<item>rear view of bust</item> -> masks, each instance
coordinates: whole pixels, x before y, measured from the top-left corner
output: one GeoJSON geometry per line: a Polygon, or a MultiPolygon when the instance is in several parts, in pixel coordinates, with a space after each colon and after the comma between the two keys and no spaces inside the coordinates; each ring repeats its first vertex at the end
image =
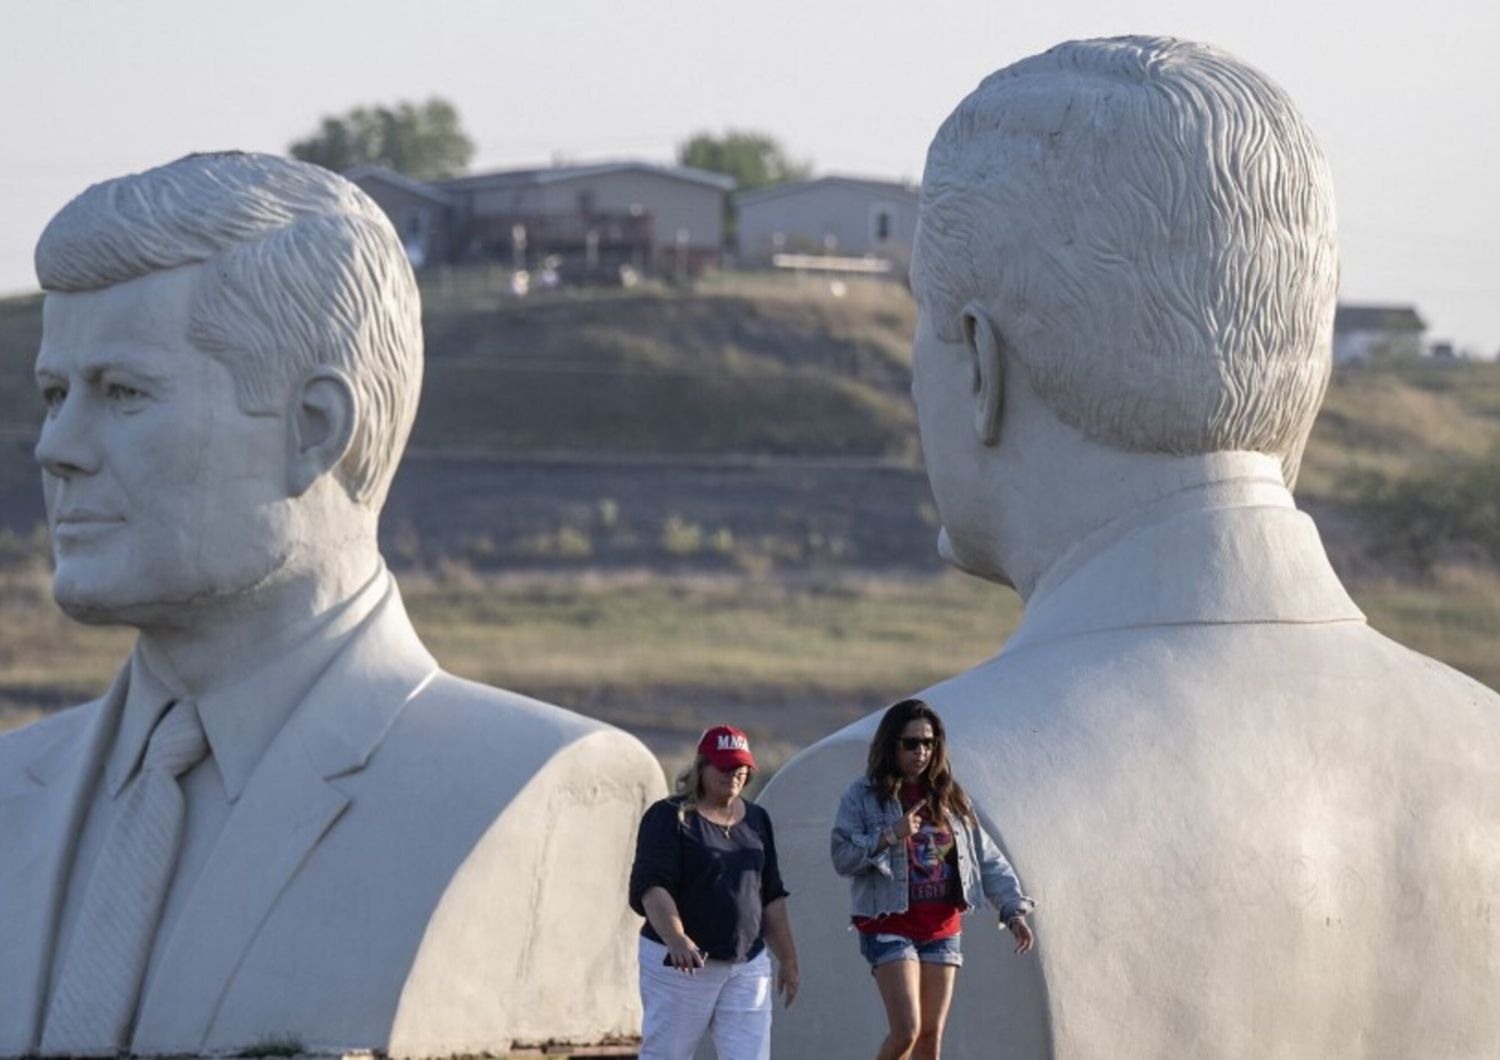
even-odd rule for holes
{"type": "MultiPolygon", "coordinates": [[[[944,718],[956,773],[1038,904],[1036,960],[1016,961],[1001,942],[964,942],[967,970],[949,1019],[946,1056],[965,1057],[1490,1057],[1500,1036],[1500,695],[1371,631],[1330,567],[1316,529],[1289,493],[1327,381],[1338,269],[1331,179],[1318,143],[1284,92],[1258,71],[1213,48],[1173,40],[1135,37],[1067,43],[993,73],[944,122],[928,152],[911,273],[920,311],[913,356],[919,426],[946,558],[967,572],[1013,586],[1026,601],[1023,621],[996,658],[919,693],[944,718]]],[[[803,962],[803,1001],[777,1023],[777,1052],[790,1056],[873,1054],[881,1032],[842,934],[845,891],[828,866],[829,830],[844,778],[859,773],[874,717],[823,740],[781,769],[762,800],[775,817],[803,962]]]]}
{"type": "Polygon", "coordinates": [[[446,675],[419,642],[377,549],[377,518],[415,416],[423,367],[418,291],[398,239],[381,210],[349,182],[314,166],[257,154],[200,155],[90,188],[56,215],[37,246],[38,275],[47,293],[36,380],[48,412],[37,445],[54,548],[56,602],[76,620],[138,629],[136,647],[105,696],[0,738],[0,1056],[239,1052],[274,1039],[317,1050],[374,1048],[418,1056],[505,1050],[517,1039],[595,1040],[633,1030],[639,1018],[633,983],[635,922],[622,903],[635,821],[664,788],[657,761],[634,738],[556,707],[446,675]]]}

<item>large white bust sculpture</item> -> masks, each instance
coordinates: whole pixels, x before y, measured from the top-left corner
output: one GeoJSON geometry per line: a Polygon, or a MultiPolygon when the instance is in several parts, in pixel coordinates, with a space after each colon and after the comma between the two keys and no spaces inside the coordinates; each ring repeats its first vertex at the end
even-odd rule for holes
{"type": "MultiPolygon", "coordinates": [[[[944,1055],[968,1058],[1346,1057],[1491,1056],[1500,1036],[1500,696],[1372,631],[1331,570],[1312,521],[1295,508],[1289,490],[1328,377],[1337,270],[1332,185],[1314,138],[1283,92],[1257,71],[1212,48],[1158,38],[1069,42],[990,76],[942,125],[928,155],[911,277],[921,311],[914,349],[915,394],[928,474],[943,524],[940,550],[963,570],[1014,586],[1027,603],[1022,624],[994,659],[921,693],[945,719],[957,775],[1038,903],[1036,959],[1015,959],[991,916],[966,919],[965,956],[944,1055]]],[[[873,1056],[884,1028],[874,990],[847,935],[847,886],[829,868],[828,833],[841,790],[861,769],[874,717],[825,739],[782,768],[763,799],[775,818],[805,965],[799,1005],[776,1020],[778,1055],[873,1056]]]]}
{"type": "Polygon", "coordinates": [[[57,214],[36,249],[46,300],[36,380],[48,410],[38,446],[56,559],[55,599],[74,618],[137,628],[137,649],[103,698],[0,738],[0,1055],[230,1052],[273,1041],[319,1049],[378,1048],[401,1054],[503,1053],[513,1039],[596,1039],[636,1027],[634,920],[622,902],[636,820],[664,788],[658,763],[633,737],[555,707],[448,676],[421,646],[376,548],[376,519],[416,413],[422,367],[419,297],[399,241],[380,210],[351,184],[319,168],[263,155],[201,155],[90,188],[57,214]]]}

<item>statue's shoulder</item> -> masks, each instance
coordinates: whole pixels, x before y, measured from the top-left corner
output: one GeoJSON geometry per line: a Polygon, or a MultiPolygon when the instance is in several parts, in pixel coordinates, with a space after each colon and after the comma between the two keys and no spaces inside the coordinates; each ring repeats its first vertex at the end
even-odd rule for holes
{"type": "Polygon", "coordinates": [[[653,755],[634,737],[606,723],[528,696],[464,679],[440,670],[417,691],[391,728],[383,751],[438,765],[450,772],[492,773],[497,769],[533,771],[560,755],[583,744],[604,749],[619,763],[619,772],[642,771],[656,777],[661,771],[653,755]]]}
{"type": "Polygon", "coordinates": [[[37,781],[54,772],[57,765],[66,759],[70,748],[78,747],[85,739],[101,708],[102,700],[56,712],[22,727],[0,734],[0,801],[32,789],[37,781]]]}
{"type": "Polygon", "coordinates": [[[1360,669],[1370,689],[1365,695],[1378,699],[1387,720],[1403,719],[1416,732],[1441,732],[1462,738],[1482,737],[1492,741],[1500,739],[1500,693],[1457,669],[1373,630],[1368,632],[1375,650],[1360,669]]]}
{"type": "Polygon", "coordinates": [[[968,728],[1012,724],[1017,717],[1045,712],[1047,705],[1054,702],[1063,686],[1070,684],[1080,673],[1068,655],[1044,646],[1023,652],[999,654],[963,672],[943,680],[915,694],[943,717],[952,741],[968,728]]]}
{"type": "Polygon", "coordinates": [[[48,714],[40,719],[15,729],[0,733],[0,776],[13,768],[20,767],[37,755],[45,753],[57,745],[71,742],[80,738],[97,716],[103,700],[95,700],[87,703],[48,714]]]}
{"type": "Polygon", "coordinates": [[[796,754],[771,777],[758,800],[779,820],[778,814],[803,811],[809,806],[818,806],[829,815],[856,786],[862,786],[869,744],[880,715],[875,713],[825,737],[796,754]]]}
{"type": "Polygon", "coordinates": [[[412,704],[417,710],[406,712],[419,723],[440,724],[464,723],[475,737],[513,738],[527,736],[566,743],[598,731],[616,731],[605,723],[560,706],[519,693],[470,680],[439,670],[417,695],[412,704]]]}
{"type": "Polygon", "coordinates": [[[1408,672],[1422,681],[1434,684],[1451,693],[1475,695],[1484,698],[1500,701],[1500,693],[1452,666],[1417,650],[1372,627],[1366,627],[1363,632],[1369,643],[1384,656],[1388,666],[1408,672]]]}

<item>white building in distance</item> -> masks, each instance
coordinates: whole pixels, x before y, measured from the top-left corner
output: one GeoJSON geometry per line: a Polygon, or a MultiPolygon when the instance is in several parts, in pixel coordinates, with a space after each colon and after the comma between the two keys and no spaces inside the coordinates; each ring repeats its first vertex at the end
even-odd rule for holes
{"type": "Polygon", "coordinates": [[[828,176],[809,180],[779,184],[738,194],[734,199],[738,217],[739,260],[747,264],[767,264],[775,254],[823,254],[850,257],[875,256],[903,264],[908,260],[917,217],[918,187],[906,183],[839,176],[828,176]]]}
{"type": "Polygon", "coordinates": [[[1333,353],[1335,364],[1422,356],[1424,351],[1423,336],[1427,325],[1412,306],[1338,304],[1334,324],[1333,353]]]}

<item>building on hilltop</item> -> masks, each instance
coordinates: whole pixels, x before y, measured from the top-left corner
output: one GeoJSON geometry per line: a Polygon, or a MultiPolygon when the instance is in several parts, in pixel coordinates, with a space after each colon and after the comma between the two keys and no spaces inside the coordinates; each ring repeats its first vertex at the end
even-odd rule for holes
{"type": "Polygon", "coordinates": [[[1426,325],[1413,306],[1338,304],[1335,315],[1333,343],[1334,363],[1345,363],[1421,356],[1424,352],[1423,339],[1426,325]]]}
{"type": "Polygon", "coordinates": [[[848,257],[870,256],[887,259],[904,267],[909,258],[917,218],[918,188],[905,183],[841,176],[827,176],[809,180],[783,183],[738,194],[734,199],[738,220],[739,259],[746,264],[768,265],[776,254],[824,254],[848,257]]]}
{"type": "Polygon", "coordinates": [[[421,183],[377,167],[357,166],[345,174],[384,208],[408,245],[415,266],[490,261],[531,269],[546,260],[556,261],[564,274],[597,275],[628,265],[639,271],[692,272],[720,263],[724,199],[735,186],[730,177],[691,168],[626,161],[502,171],[421,183]]]}

